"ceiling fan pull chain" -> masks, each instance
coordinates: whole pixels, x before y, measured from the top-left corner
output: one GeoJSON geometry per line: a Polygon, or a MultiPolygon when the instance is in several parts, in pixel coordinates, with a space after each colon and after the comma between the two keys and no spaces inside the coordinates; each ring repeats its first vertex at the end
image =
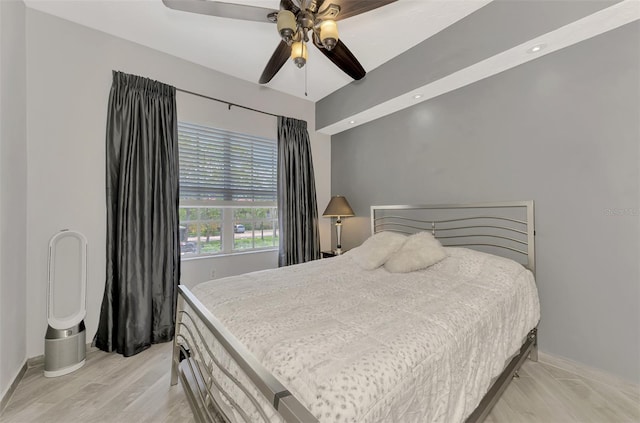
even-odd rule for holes
{"type": "Polygon", "coordinates": [[[308,92],[308,77],[307,79],[308,73],[308,66],[305,66],[305,97],[309,96],[308,95],[307,90],[308,92]]]}

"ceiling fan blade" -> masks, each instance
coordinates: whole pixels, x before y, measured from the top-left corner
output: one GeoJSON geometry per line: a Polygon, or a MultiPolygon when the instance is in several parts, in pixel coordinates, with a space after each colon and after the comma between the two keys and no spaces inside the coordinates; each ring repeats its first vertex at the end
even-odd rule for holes
{"type": "Polygon", "coordinates": [[[398,0],[326,0],[321,4],[320,11],[320,15],[328,7],[333,4],[340,6],[340,12],[335,20],[341,20],[370,11],[397,1],[398,0]]]}
{"type": "Polygon", "coordinates": [[[268,19],[268,15],[278,11],[271,9],[244,5],[208,0],[162,0],[165,6],[172,9],[188,12],[227,18],[263,22],[270,23],[274,21],[268,19]]]}
{"type": "Polygon", "coordinates": [[[273,78],[286,62],[290,58],[291,52],[291,47],[281,40],[276,49],[272,55],[263,72],[259,80],[259,84],[265,84],[269,82],[273,78]]]}
{"type": "Polygon", "coordinates": [[[326,50],[328,49],[318,47],[319,50],[345,73],[355,80],[361,80],[366,74],[366,72],[362,66],[356,58],[341,40],[338,40],[336,46],[331,50],[326,50]]]}

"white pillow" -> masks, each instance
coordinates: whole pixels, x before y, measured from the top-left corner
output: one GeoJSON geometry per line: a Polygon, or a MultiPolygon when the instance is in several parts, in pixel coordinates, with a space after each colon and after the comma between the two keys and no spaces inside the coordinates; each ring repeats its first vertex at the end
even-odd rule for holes
{"type": "Polygon", "coordinates": [[[391,232],[380,232],[371,236],[360,246],[350,250],[347,254],[362,268],[366,270],[372,270],[383,265],[391,255],[400,249],[408,237],[399,233],[391,232]]]}
{"type": "Polygon", "coordinates": [[[440,261],[446,257],[446,252],[439,241],[433,237],[431,233],[427,232],[419,232],[408,237],[406,241],[399,250],[388,259],[385,264],[385,269],[393,273],[406,273],[426,268],[440,261]]]}

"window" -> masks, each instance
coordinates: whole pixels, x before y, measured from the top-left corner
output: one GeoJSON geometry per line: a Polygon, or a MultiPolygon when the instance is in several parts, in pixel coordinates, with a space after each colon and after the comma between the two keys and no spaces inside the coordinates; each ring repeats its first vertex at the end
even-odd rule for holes
{"type": "Polygon", "coordinates": [[[277,144],[273,140],[182,122],[178,123],[178,133],[180,160],[180,228],[181,254],[186,257],[264,249],[272,249],[278,246],[278,234],[276,201],[277,197],[277,144]]]}
{"type": "Polygon", "coordinates": [[[240,250],[274,247],[278,247],[277,222],[277,208],[238,208],[233,210],[234,216],[234,250],[240,250]]]}
{"type": "Polygon", "coordinates": [[[180,206],[180,223],[181,255],[213,254],[222,252],[222,223],[223,209],[219,208],[199,207],[184,207],[180,206]]]}

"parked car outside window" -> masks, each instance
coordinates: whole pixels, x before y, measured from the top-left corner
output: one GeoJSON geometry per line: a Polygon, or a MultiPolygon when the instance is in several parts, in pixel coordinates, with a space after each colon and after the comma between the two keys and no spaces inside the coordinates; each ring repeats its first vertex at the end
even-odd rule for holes
{"type": "Polygon", "coordinates": [[[188,242],[181,242],[180,245],[180,250],[181,254],[190,253],[195,253],[197,252],[196,243],[187,241],[188,242]]]}
{"type": "Polygon", "coordinates": [[[238,224],[234,225],[234,233],[245,233],[245,226],[241,224],[238,224]]]}

